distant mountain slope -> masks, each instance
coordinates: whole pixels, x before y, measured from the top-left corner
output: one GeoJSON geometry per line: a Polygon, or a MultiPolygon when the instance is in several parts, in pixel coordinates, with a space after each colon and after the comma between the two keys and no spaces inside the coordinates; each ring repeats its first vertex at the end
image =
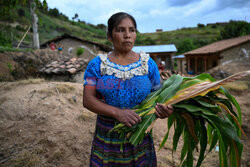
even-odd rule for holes
{"type": "MultiPolygon", "coordinates": [[[[106,25],[101,24],[95,25],[81,21],[72,21],[68,19],[65,15],[59,12],[59,15],[56,17],[51,16],[50,12],[45,12],[38,8],[37,13],[39,19],[38,28],[40,40],[40,43],[43,43],[65,33],[70,34],[77,37],[96,42],[108,45],[112,43],[108,41],[106,37],[106,25]]],[[[218,37],[222,26],[218,25],[214,25],[208,26],[203,25],[198,27],[190,28],[182,28],[177,30],[171,31],[160,32],[150,33],[137,33],[137,39],[135,45],[144,45],[167,44],[175,44],[178,50],[178,54],[197,48],[218,40],[218,37]]],[[[20,41],[21,38],[28,28],[30,24],[30,12],[28,8],[22,6],[18,6],[8,17],[4,16],[0,16],[0,46],[10,46],[14,42],[20,41]]],[[[25,36],[24,43],[31,43],[32,28],[26,37],[25,36]]]]}

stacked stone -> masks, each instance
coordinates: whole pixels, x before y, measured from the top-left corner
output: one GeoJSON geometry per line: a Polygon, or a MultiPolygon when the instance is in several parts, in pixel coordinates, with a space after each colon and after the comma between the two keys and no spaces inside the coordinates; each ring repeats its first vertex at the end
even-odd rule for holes
{"type": "Polygon", "coordinates": [[[89,60],[88,59],[76,58],[70,58],[72,59],[67,59],[58,61],[54,61],[50,63],[39,69],[39,72],[45,74],[49,75],[54,74],[62,75],[63,74],[69,74],[73,75],[80,71],[86,67],[89,60]]]}

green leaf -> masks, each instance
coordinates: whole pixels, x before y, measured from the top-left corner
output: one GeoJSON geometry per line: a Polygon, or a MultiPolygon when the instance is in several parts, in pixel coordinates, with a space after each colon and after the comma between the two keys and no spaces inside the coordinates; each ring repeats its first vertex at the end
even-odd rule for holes
{"type": "Polygon", "coordinates": [[[142,121],[138,126],[134,132],[131,136],[129,142],[135,146],[139,144],[139,143],[143,137],[145,132],[150,124],[157,118],[155,114],[150,114],[152,115],[145,116],[142,121]]]}
{"type": "Polygon", "coordinates": [[[182,82],[182,77],[179,75],[174,75],[169,78],[170,80],[170,78],[175,80],[173,82],[169,87],[166,87],[160,94],[157,100],[156,99],[156,103],[163,103],[167,100],[174,96],[178,90],[178,89],[182,82]]]}
{"type": "Polygon", "coordinates": [[[191,104],[186,104],[176,103],[178,104],[174,104],[173,106],[179,108],[183,108],[190,112],[195,112],[202,111],[202,109],[201,108],[191,104]]]}
{"type": "Polygon", "coordinates": [[[167,140],[169,135],[170,129],[171,128],[173,124],[175,119],[175,114],[177,113],[173,113],[169,118],[168,116],[168,130],[163,139],[162,140],[162,141],[159,147],[159,150],[164,146],[167,140]]]}
{"type": "Polygon", "coordinates": [[[241,124],[242,124],[241,115],[241,109],[238,103],[235,99],[225,88],[221,86],[219,90],[221,92],[224,94],[225,94],[225,95],[232,103],[236,108],[238,112],[239,122],[241,124]]]}
{"type": "Polygon", "coordinates": [[[178,143],[180,137],[184,129],[185,123],[184,125],[185,120],[183,119],[179,119],[181,118],[177,119],[176,120],[176,126],[173,138],[173,151],[177,151],[176,150],[178,143]]]}
{"type": "Polygon", "coordinates": [[[198,159],[196,167],[199,167],[204,159],[204,155],[206,150],[207,144],[207,131],[205,126],[205,122],[204,119],[200,119],[200,131],[201,135],[200,140],[200,152],[199,159],[198,159]]]}

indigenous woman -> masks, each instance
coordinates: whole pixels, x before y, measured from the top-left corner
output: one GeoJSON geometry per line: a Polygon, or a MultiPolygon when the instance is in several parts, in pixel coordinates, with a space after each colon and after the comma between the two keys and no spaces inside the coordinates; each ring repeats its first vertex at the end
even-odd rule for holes
{"type": "MultiPolygon", "coordinates": [[[[108,30],[107,34],[108,38],[113,44],[114,50],[107,54],[100,55],[90,61],[85,72],[84,81],[83,106],[97,114],[96,127],[92,147],[90,161],[90,166],[106,166],[133,167],[139,166],[152,167],[157,166],[156,156],[153,142],[151,134],[147,135],[141,144],[134,146],[127,142],[123,145],[123,151],[120,151],[120,146],[122,142],[117,132],[108,132],[113,128],[115,124],[120,122],[129,127],[141,122],[141,118],[131,109],[135,106],[141,103],[147,96],[151,92],[159,88],[160,86],[160,77],[157,65],[149,56],[149,55],[142,52],[140,53],[136,53],[132,51],[136,38],[137,25],[135,19],[127,13],[120,12],[111,16],[108,21],[108,30]]],[[[160,104],[156,104],[156,115],[160,118],[167,118],[173,111],[173,107],[160,104]]]]}

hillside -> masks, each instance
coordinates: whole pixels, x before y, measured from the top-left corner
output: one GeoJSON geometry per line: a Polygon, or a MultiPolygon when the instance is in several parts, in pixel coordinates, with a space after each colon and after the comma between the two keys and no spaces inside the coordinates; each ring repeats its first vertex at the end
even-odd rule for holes
{"type": "MultiPolygon", "coordinates": [[[[106,39],[106,25],[101,24],[95,25],[81,21],[73,21],[69,20],[66,16],[61,13],[58,15],[54,16],[41,10],[37,10],[37,14],[39,18],[39,23],[38,32],[39,30],[40,43],[43,43],[49,40],[66,33],[88,40],[108,45],[112,44],[106,39]]],[[[171,31],[148,33],[137,33],[137,39],[135,45],[144,45],[167,44],[175,44],[178,50],[178,54],[182,53],[188,50],[197,48],[218,40],[219,33],[222,27],[218,25],[208,26],[203,25],[198,27],[188,28],[182,28],[177,30],[171,31]]],[[[20,40],[30,24],[30,12],[28,8],[19,6],[8,16],[0,16],[0,46],[11,46],[11,43],[15,43],[20,40]]],[[[30,31],[25,38],[23,43],[30,43],[32,38],[30,31]]]]}
{"type": "MultiPolygon", "coordinates": [[[[56,17],[54,17],[40,10],[37,10],[37,14],[39,19],[38,23],[38,27],[40,42],[41,44],[49,40],[66,33],[82,38],[96,42],[107,44],[105,28],[100,25],[96,26],[89,23],[74,21],[66,20],[63,14],[56,17]]],[[[7,16],[0,16],[0,45],[8,46],[8,44],[19,41],[27,30],[30,24],[30,12],[28,8],[21,6],[17,6],[17,8],[7,16]]],[[[25,38],[23,42],[30,43],[32,38],[32,28],[25,38]]]]}

